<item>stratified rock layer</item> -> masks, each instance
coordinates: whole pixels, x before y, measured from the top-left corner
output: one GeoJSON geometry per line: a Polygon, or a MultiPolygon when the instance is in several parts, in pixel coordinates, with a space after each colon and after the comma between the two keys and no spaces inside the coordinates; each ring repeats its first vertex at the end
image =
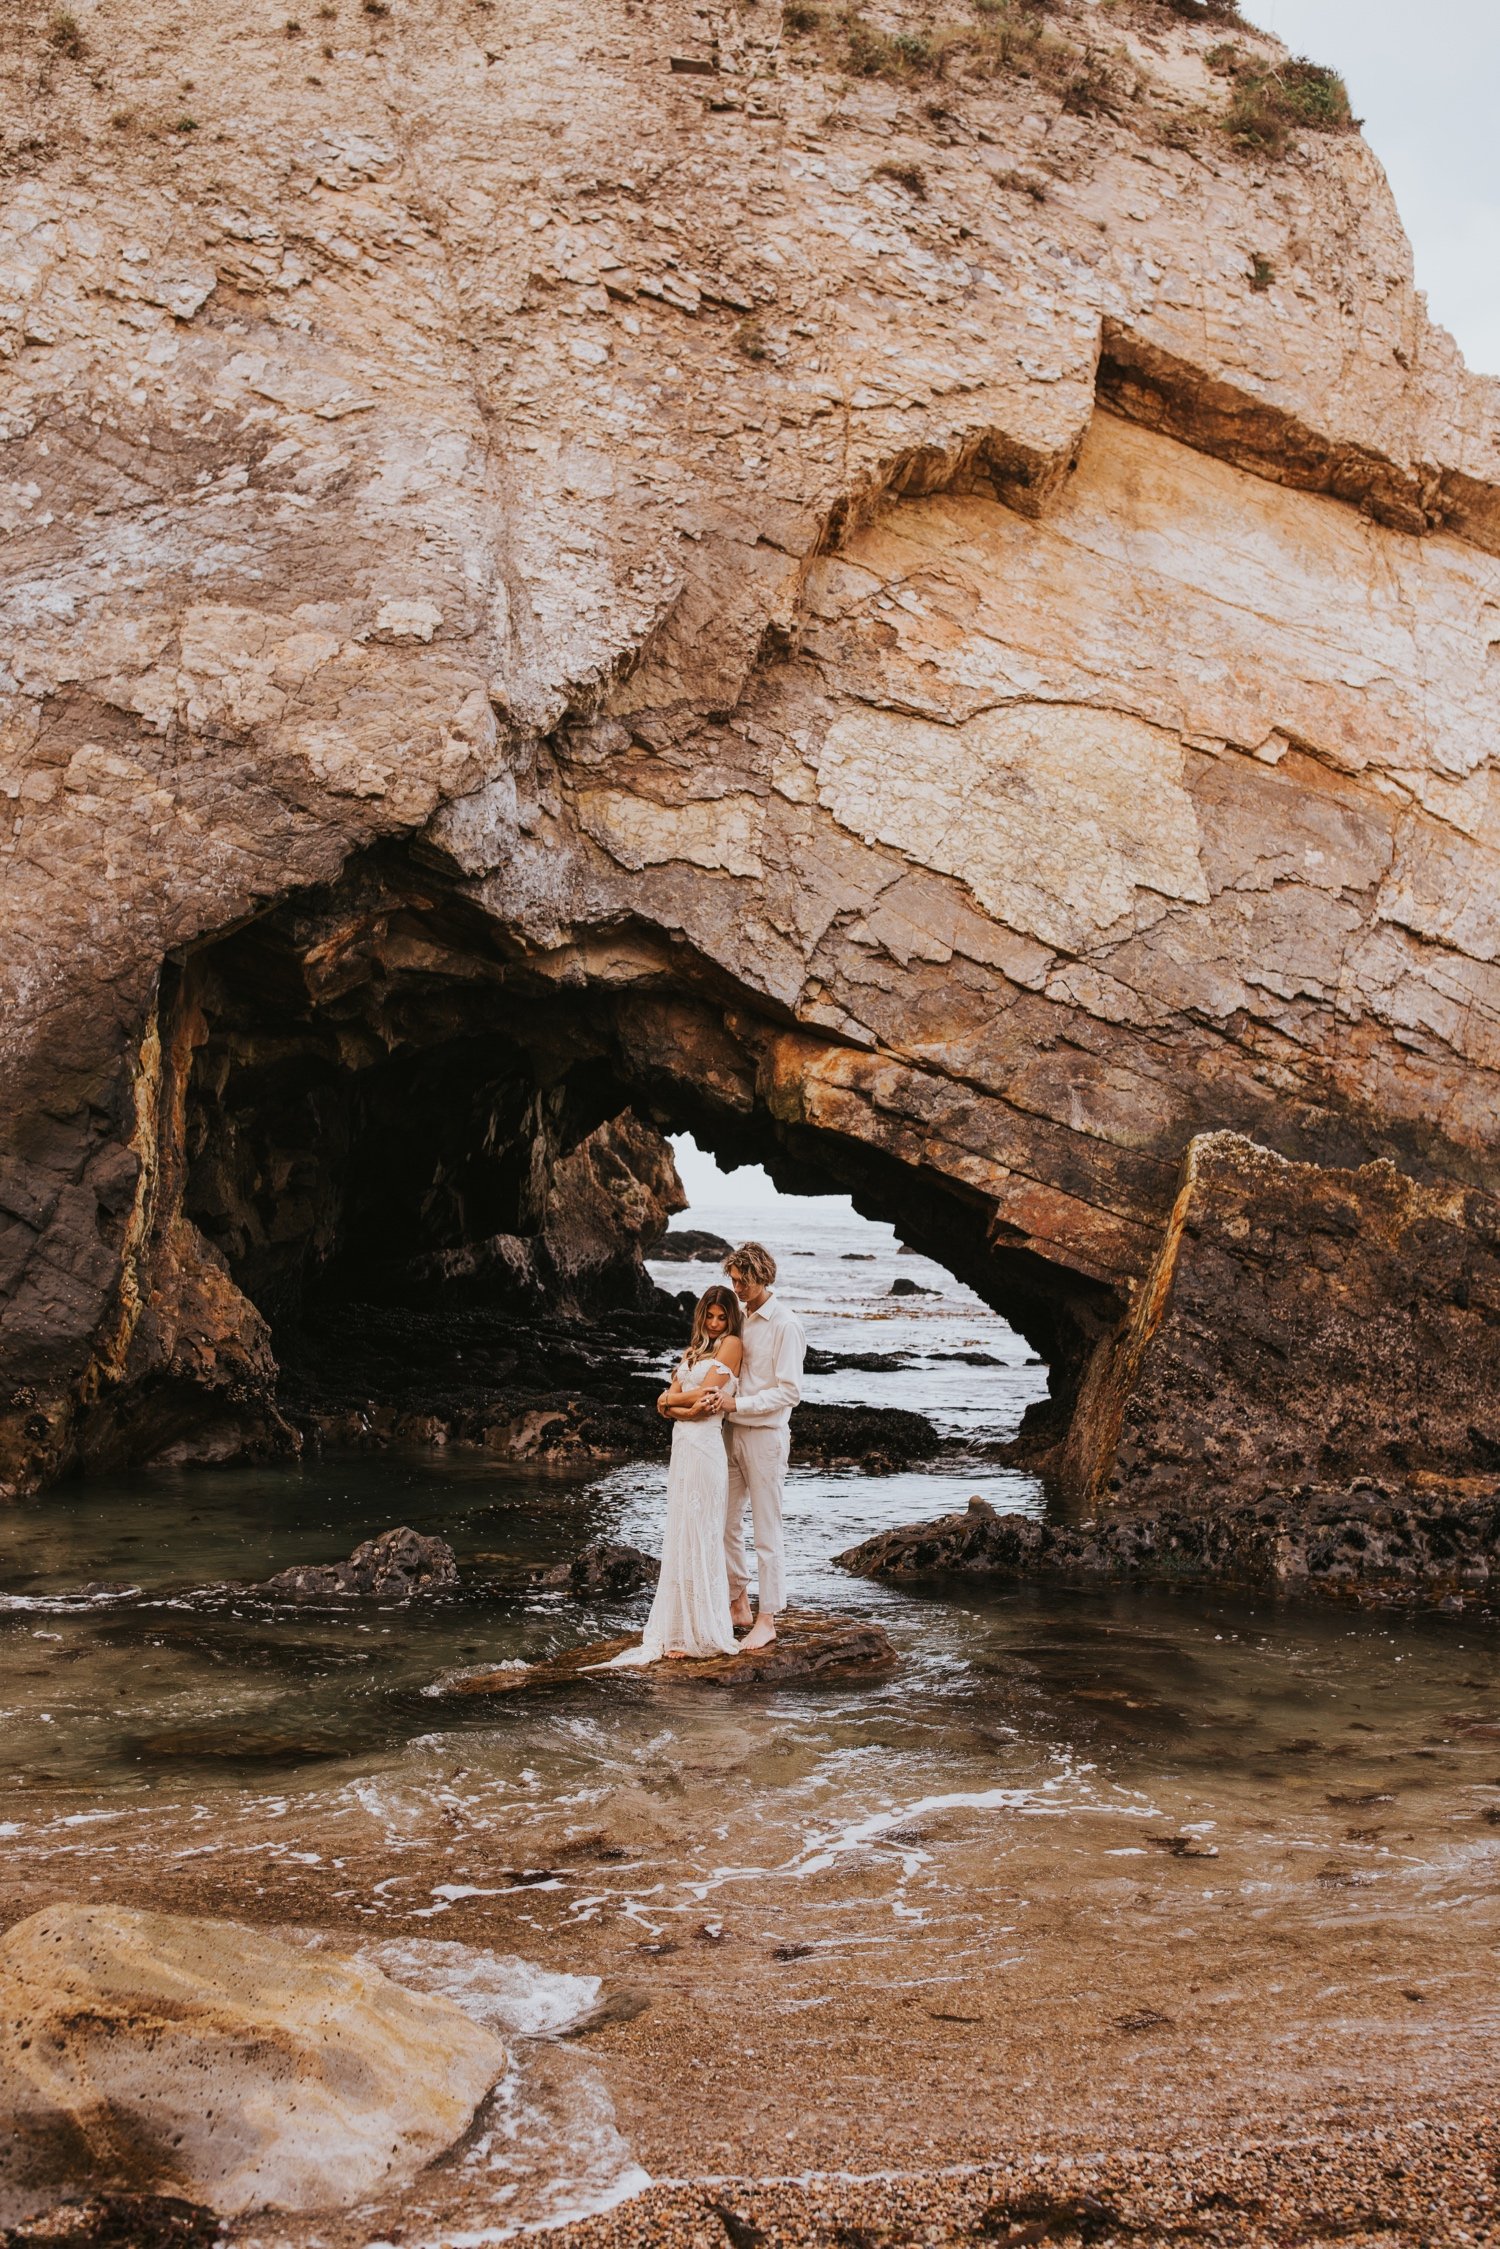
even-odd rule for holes
{"type": "Polygon", "coordinates": [[[0,1941],[0,2223],[10,2223],[65,2197],[100,2188],[178,2195],[227,2214],[265,2206],[299,2211],[341,2205],[407,2180],[455,2141],[508,2063],[504,2047],[447,2000],[406,1991],[372,1969],[314,1954],[237,1925],[104,1907],[58,1905],[14,1925],[0,1941]]]}
{"type": "MultiPolygon", "coordinates": [[[[984,1291],[1048,1358],[1061,1421],[1155,1265],[1188,1143],[1228,1129],[1302,1165],[1395,1168],[1436,1194],[1494,1193],[1500,870],[1493,717],[1500,612],[1500,398],[1428,323],[1384,179],[1358,135],[1305,133],[1277,156],[1228,136],[1225,25],[1146,0],[1108,11],[1056,0],[1036,40],[911,0],[785,25],[775,6],[388,8],[331,19],[326,45],[218,1],[105,13],[59,44],[35,5],[8,32],[0,515],[8,532],[0,699],[6,794],[0,1477],[17,1487],[69,1465],[227,1457],[296,1441],[278,1400],[278,1337],[360,1295],[627,1302],[672,1203],[660,1128],[680,1126],[797,1186],[844,1189],[984,1291]]],[[[1240,56],[1274,61],[1275,43],[1233,26],[1240,56]]]]}

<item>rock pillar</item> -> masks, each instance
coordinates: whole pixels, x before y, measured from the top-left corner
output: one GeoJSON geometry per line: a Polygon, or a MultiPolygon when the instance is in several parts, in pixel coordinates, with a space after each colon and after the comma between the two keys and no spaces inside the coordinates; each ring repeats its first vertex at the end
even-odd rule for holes
{"type": "Polygon", "coordinates": [[[1192,1141],[1158,1255],[1118,1336],[1100,1348],[1086,1379],[1064,1457],[1064,1483],[1087,1508],[1238,1504],[1273,1488],[1427,1476],[1453,1480],[1500,1465],[1500,1204],[1473,1189],[1419,1185],[1385,1160],[1348,1170],[1288,1161],[1241,1135],[1218,1131],[1192,1141]]]}

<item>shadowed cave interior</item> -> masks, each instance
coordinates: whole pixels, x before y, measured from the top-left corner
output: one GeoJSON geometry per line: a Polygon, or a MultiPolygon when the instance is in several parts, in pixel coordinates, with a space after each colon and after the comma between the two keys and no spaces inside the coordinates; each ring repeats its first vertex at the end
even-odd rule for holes
{"type": "MultiPolygon", "coordinates": [[[[683,1333],[684,1305],[655,1287],[641,1260],[684,1200],[665,1133],[685,1130],[724,1164],[761,1163],[785,1193],[842,1194],[973,1287],[1049,1364],[1050,1398],[1029,1412],[1020,1447],[1038,1462],[1062,1434],[1088,1351],[1119,1314],[1106,1291],[987,1237],[987,1205],[954,1181],[868,1144],[800,1123],[768,1063],[769,1048],[791,1028],[680,942],[652,928],[611,930],[541,954],[409,856],[372,856],[327,889],[303,895],[167,967],[161,1012],[178,1075],[180,1211],[267,1324],[276,1365],[271,1422],[288,1442],[466,1438],[517,1458],[659,1450],[667,1434],[652,1410],[657,1380],[633,1365],[631,1346],[669,1347],[683,1333]]],[[[231,1459],[247,1449],[245,1419],[169,1368],[133,1400],[128,1438],[119,1414],[96,1413],[83,1463],[231,1459]]]]}

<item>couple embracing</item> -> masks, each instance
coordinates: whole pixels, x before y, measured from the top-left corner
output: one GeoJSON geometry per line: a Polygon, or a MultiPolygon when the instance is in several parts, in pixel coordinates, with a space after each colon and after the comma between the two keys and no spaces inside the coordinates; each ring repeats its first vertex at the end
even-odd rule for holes
{"type": "Polygon", "coordinates": [[[748,1241],[724,1259],[730,1287],[718,1283],[704,1291],[695,1308],[690,1342],[657,1409],[674,1423],[660,1579],[642,1643],[614,1659],[616,1667],[634,1667],[673,1657],[692,1657],[757,1649],[776,1639],[775,1619],[785,1605],[782,1513],[791,1410],[800,1400],[805,1341],[799,1321],[773,1294],[776,1261],[762,1245],[748,1241]],[[744,1526],[747,1506],[753,1522],[758,1583],[758,1614],[752,1613],[744,1526]]]}

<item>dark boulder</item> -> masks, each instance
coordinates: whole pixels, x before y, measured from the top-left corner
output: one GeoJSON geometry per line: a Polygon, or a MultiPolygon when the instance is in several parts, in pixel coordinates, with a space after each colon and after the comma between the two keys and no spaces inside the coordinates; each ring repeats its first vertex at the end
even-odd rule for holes
{"type": "Polygon", "coordinates": [[[61,2203],[48,2212],[0,2233],[0,2249],[42,2249],[42,2245],[53,2245],[53,2249],[215,2249],[221,2238],[220,2222],[212,2210],[176,2197],[139,2194],[112,2194],[61,2203]]]}
{"type": "Polygon", "coordinates": [[[949,1575],[1000,1576],[1025,1573],[1054,1548],[1053,1541],[1044,1545],[1050,1528],[1039,1520],[1014,1514],[1001,1515],[984,1500],[974,1497],[965,1510],[926,1523],[901,1526],[881,1533],[835,1556],[837,1566],[855,1574],[899,1582],[949,1575]]]}
{"type": "Polygon", "coordinates": [[[665,1352],[686,1337],[690,1309],[655,1291],[657,1307],[626,1306],[586,1322],[517,1317],[507,1310],[457,1301],[418,1306],[359,1303],[342,1306],[338,1321],[310,1322],[276,1337],[283,1364],[280,1396],[310,1446],[364,1451],[411,1445],[474,1446],[503,1458],[566,1462],[635,1457],[663,1450],[669,1435],[653,1408],[662,1378],[640,1372],[632,1353],[643,1346],[665,1352]]]}
{"type": "Polygon", "coordinates": [[[625,1597],[656,1583],[660,1573],[660,1562],[643,1551],[618,1541],[596,1540],[570,1560],[531,1572],[528,1581],[532,1589],[567,1592],[576,1598],[625,1597]]]}
{"type": "Polygon", "coordinates": [[[797,1462],[826,1467],[859,1466],[876,1473],[898,1469],[937,1455],[943,1441],[926,1417],[900,1408],[802,1403],[791,1416],[791,1458],[797,1462]]]}
{"type": "Polygon", "coordinates": [[[1459,1501],[1448,1491],[1395,1490],[1374,1484],[1350,1493],[1302,1487],[1237,1507],[1115,1511],[1072,1525],[1000,1512],[976,1496],[963,1512],[881,1533],[835,1557],[839,1567],[895,1583],[960,1577],[1000,1581],[1027,1576],[1081,1576],[1230,1586],[1258,1592],[1333,1595],[1371,1606],[1491,1607],[1500,1593],[1500,1487],[1491,1479],[1459,1501]]]}
{"type": "Polygon", "coordinates": [[[889,1372],[905,1369],[912,1364],[911,1356],[901,1352],[865,1352],[837,1353],[809,1347],[805,1353],[804,1366],[805,1372],[819,1374],[853,1371],[864,1372],[889,1372]]]}
{"type": "Polygon", "coordinates": [[[651,1261],[720,1263],[733,1247],[729,1241],[709,1231],[673,1228],[668,1231],[645,1253],[651,1261]]]}
{"type": "Polygon", "coordinates": [[[293,1602],[361,1597],[403,1601],[456,1588],[460,1573],[451,1547],[441,1538],[424,1536],[405,1526],[393,1528],[360,1545],[346,1560],[329,1565],[297,1566],[281,1572],[252,1589],[261,1594],[293,1602]]]}

